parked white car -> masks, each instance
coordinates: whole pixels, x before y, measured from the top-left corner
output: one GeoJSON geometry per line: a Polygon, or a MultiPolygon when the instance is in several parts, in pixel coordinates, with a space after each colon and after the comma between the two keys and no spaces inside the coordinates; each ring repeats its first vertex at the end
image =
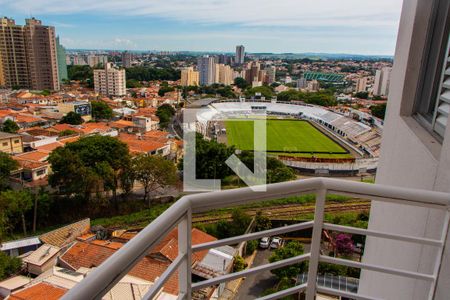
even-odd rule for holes
{"type": "Polygon", "coordinates": [[[266,249],[269,248],[270,242],[270,237],[265,237],[261,238],[261,239],[259,244],[260,248],[266,249]]]}
{"type": "Polygon", "coordinates": [[[271,242],[270,244],[270,248],[273,249],[277,249],[281,247],[282,243],[282,239],[279,237],[274,237],[271,242]]]}

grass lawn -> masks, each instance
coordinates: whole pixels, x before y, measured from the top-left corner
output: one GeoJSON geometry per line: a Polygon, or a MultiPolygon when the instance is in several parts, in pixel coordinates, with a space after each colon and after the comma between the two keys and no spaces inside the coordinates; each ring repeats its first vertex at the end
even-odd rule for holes
{"type": "MultiPolygon", "coordinates": [[[[296,156],[308,157],[312,156],[326,158],[348,158],[352,157],[345,149],[322,133],[306,121],[290,120],[267,120],[267,152],[273,154],[296,156]]],[[[226,123],[227,137],[229,145],[234,145],[241,150],[253,150],[253,121],[238,121],[228,120],[226,123]]]]}

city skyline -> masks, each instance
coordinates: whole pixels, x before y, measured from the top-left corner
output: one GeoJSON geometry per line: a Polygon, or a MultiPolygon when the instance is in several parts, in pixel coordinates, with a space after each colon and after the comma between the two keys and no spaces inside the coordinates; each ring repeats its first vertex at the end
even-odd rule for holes
{"type": "Polygon", "coordinates": [[[394,51],[401,5],[401,1],[359,1],[351,0],[339,1],[339,5],[330,0],[310,1],[283,1],[275,3],[268,1],[248,1],[241,3],[230,1],[223,3],[211,1],[197,1],[186,3],[179,1],[138,1],[123,3],[114,1],[110,2],[97,1],[93,4],[86,1],[60,5],[59,1],[50,0],[32,1],[26,0],[12,1],[0,0],[2,10],[0,14],[19,20],[33,16],[56,28],[62,44],[67,48],[78,49],[144,50],[177,51],[199,51],[232,52],[236,45],[244,44],[247,52],[297,53],[312,52],[372,55],[393,55],[394,51]]]}

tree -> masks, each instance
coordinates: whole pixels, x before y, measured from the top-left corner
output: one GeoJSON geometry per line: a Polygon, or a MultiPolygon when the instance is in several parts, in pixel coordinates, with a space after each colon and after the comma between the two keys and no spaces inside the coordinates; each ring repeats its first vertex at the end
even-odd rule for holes
{"type": "Polygon", "coordinates": [[[22,223],[22,227],[24,235],[27,235],[26,223],[25,214],[32,208],[33,204],[31,193],[27,190],[9,190],[3,191],[0,195],[0,201],[7,204],[7,210],[9,214],[15,214],[20,216],[22,223]]]}
{"type": "Polygon", "coordinates": [[[93,101],[91,102],[92,112],[92,117],[96,120],[110,120],[113,116],[113,111],[105,102],[101,101],[93,101]]]}
{"type": "Polygon", "coordinates": [[[364,99],[368,99],[368,92],[362,92],[364,91],[355,93],[355,97],[357,98],[364,99]]]}
{"type": "Polygon", "coordinates": [[[166,128],[170,122],[175,113],[175,109],[170,105],[168,104],[164,104],[160,106],[159,106],[156,112],[156,114],[160,120],[160,125],[162,128],[166,128]]]}
{"type": "Polygon", "coordinates": [[[4,122],[2,127],[2,131],[10,133],[16,133],[20,128],[17,124],[17,123],[12,120],[8,119],[5,121],[4,122]]]}
{"type": "Polygon", "coordinates": [[[270,99],[273,95],[274,97],[274,93],[271,87],[267,86],[258,86],[260,87],[255,87],[247,90],[245,93],[246,97],[250,97],[255,96],[256,93],[260,93],[261,95],[267,99],[270,99]]]}
{"type": "Polygon", "coordinates": [[[386,106],[388,105],[384,104],[381,104],[377,105],[372,105],[370,108],[372,115],[381,119],[383,119],[385,118],[386,106]]]}
{"type": "Polygon", "coordinates": [[[126,87],[129,88],[139,88],[144,86],[138,81],[139,80],[134,79],[128,79],[126,82],[126,87]]]}
{"type": "Polygon", "coordinates": [[[232,211],[232,221],[230,222],[222,220],[217,223],[216,232],[217,238],[221,239],[239,235],[243,234],[245,232],[251,221],[251,217],[246,214],[243,210],[237,208],[232,211]]]}
{"type": "Polygon", "coordinates": [[[167,92],[171,92],[175,90],[175,88],[174,87],[166,86],[162,86],[158,91],[158,95],[161,97],[163,97],[167,92]]]}
{"type": "Polygon", "coordinates": [[[8,256],[5,252],[0,251],[0,281],[9,277],[14,274],[15,274],[21,269],[22,263],[20,258],[16,257],[12,257],[8,256]]]}
{"type": "Polygon", "coordinates": [[[9,178],[11,174],[12,171],[16,170],[19,166],[18,162],[16,160],[12,159],[10,155],[6,153],[2,152],[0,152],[0,190],[2,190],[6,188],[9,184],[9,178]]]}
{"type": "MultiPolygon", "coordinates": [[[[211,140],[212,141],[205,140],[201,134],[196,134],[196,174],[197,178],[202,179],[223,179],[227,176],[233,174],[231,170],[225,162],[234,152],[234,147],[228,147],[224,144],[211,140]]],[[[182,171],[183,166],[183,162],[180,162],[179,167],[182,171]]]]}
{"type": "Polygon", "coordinates": [[[57,134],[61,137],[72,135],[77,133],[77,132],[73,130],[67,129],[68,130],[64,130],[58,133],[60,134],[57,134]]]}
{"type": "Polygon", "coordinates": [[[238,87],[243,90],[246,89],[249,85],[244,78],[240,77],[238,77],[234,79],[234,84],[238,87]]]}
{"type": "MultiPolygon", "coordinates": [[[[302,244],[296,241],[291,241],[286,243],[284,247],[276,249],[269,258],[269,262],[271,263],[286,259],[301,255],[305,252],[302,244]]],[[[307,271],[307,266],[306,262],[302,262],[296,264],[284,267],[277,269],[271,270],[272,273],[280,279],[286,278],[290,278],[294,277],[303,272],[307,271]]]]}
{"type": "Polygon", "coordinates": [[[338,233],[340,234],[337,234],[335,239],[336,249],[336,255],[340,254],[343,255],[348,255],[352,254],[354,250],[354,246],[351,235],[343,233],[338,233]]]}
{"type": "Polygon", "coordinates": [[[68,69],[68,76],[69,80],[75,80],[79,81],[86,82],[90,81],[93,82],[93,68],[92,68],[88,65],[69,65],[67,69],[68,69]]]}
{"type": "Polygon", "coordinates": [[[255,230],[257,231],[261,231],[268,230],[272,228],[272,224],[269,218],[265,216],[263,216],[261,211],[257,211],[255,218],[255,230]]]}
{"type": "Polygon", "coordinates": [[[63,123],[74,125],[79,125],[83,123],[84,121],[80,114],[73,112],[68,112],[60,121],[60,123],[65,124],[63,123]]]}
{"type": "MultiPolygon", "coordinates": [[[[160,156],[141,155],[133,159],[133,170],[134,178],[142,184],[144,188],[144,201],[147,201],[148,196],[150,192],[153,192],[159,189],[162,189],[168,186],[173,185],[177,182],[177,177],[176,168],[174,164],[170,161],[160,156]]],[[[149,207],[151,201],[149,199],[149,207]]]]}
{"type": "Polygon", "coordinates": [[[107,136],[94,135],[94,136],[84,137],[77,141],[58,148],[51,153],[48,159],[52,167],[52,173],[49,177],[49,182],[51,186],[59,188],[60,191],[70,196],[73,194],[80,195],[89,201],[91,194],[112,191],[115,204],[117,205],[117,190],[121,185],[120,179],[123,178],[123,173],[130,170],[131,159],[127,145],[115,138],[107,136]]]}
{"type": "Polygon", "coordinates": [[[180,79],[181,73],[179,70],[176,70],[171,67],[163,66],[161,68],[157,68],[141,66],[135,66],[137,67],[126,68],[126,77],[128,80],[133,79],[140,81],[168,80],[175,81],[180,79]]]}
{"type": "MultiPolygon", "coordinates": [[[[290,168],[277,159],[272,157],[267,157],[267,183],[274,183],[287,181],[292,180],[296,178],[294,171],[290,168]]],[[[239,156],[240,160],[250,169],[253,170],[254,156],[253,152],[249,151],[243,151],[239,156]]]]}

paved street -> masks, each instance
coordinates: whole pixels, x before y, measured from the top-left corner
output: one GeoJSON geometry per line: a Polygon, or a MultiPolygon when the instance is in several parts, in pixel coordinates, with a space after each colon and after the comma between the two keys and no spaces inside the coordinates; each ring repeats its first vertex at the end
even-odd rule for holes
{"type": "MultiPolygon", "coordinates": [[[[236,297],[237,300],[243,300],[254,299],[262,296],[265,290],[273,287],[276,282],[276,279],[273,274],[269,271],[262,273],[253,275],[246,278],[240,288],[236,297]]],[[[253,264],[252,267],[262,265],[268,263],[268,259],[271,254],[271,250],[258,250],[258,251],[253,264]]]]}

